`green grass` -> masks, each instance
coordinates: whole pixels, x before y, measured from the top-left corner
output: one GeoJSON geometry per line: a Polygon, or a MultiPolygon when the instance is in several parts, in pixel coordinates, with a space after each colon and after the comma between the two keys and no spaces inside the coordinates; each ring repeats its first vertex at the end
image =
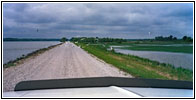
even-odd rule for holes
{"type": "Polygon", "coordinates": [[[131,41],[119,43],[114,42],[108,43],[103,44],[106,45],[107,49],[108,48],[111,46],[126,46],[124,47],[120,47],[123,49],[135,50],[140,51],[153,51],[168,52],[173,52],[184,53],[188,53],[192,54],[193,52],[193,46],[188,45],[193,43],[182,42],[184,41],[181,42],[180,40],[176,42],[174,41],[152,41],[154,42],[146,41],[131,41]]]}
{"type": "Polygon", "coordinates": [[[181,68],[175,68],[174,66],[167,64],[161,63],[154,61],[148,60],[150,59],[141,58],[136,56],[120,54],[121,53],[116,53],[112,51],[108,51],[106,50],[106,46],[101,45],[88,45],[79,43],[79,44],[76,45],[80,45],[83,49],[99,58],[100,59],[104,60],[107,63],[111,64],[116,67],[134,76],[135,77],[145,78],[156,79],[161,79],[176,80],[180,80],[193,81],[193,75],[192,71],[187,69],[181,68]]]}
{"type": "Polygon", "coordinates": [[[27,56],[23,55],[20,57],[15,59],[15,60],[7,62],[9,63],[3,64],[3,68],[6,68],[16,66],[16,65],[24,63],[24,60],[28,58],[33,57],[45,52],[46,51],[51,49],[57,46],[62,44],[61,42],[60,44],[49,46],[50,47],[40,49],[26,55],[27,56]]]}
{"type": "Polygon", "coordinates": [[[182,40],[172,41],[157,41],[153,40],[153,41],[148,40],[140,41],[142,40],[138,40],[134,41],[129,41],[120,43],[114,42],[109,42],[105,44],[112,45],[126,45],[139,44],[152,44],[163,45],[176,44],[194,44],[191,42],[186,42],[182,40]]]}
{"type": "Polygon", "coordinates": [[[136,46],[122,47],[122,49],[127,49],[141,51],[160,51],[169,52],[173,52],[188,53],[193,53],[193,46],[140,46],[134,45],[136,46]]]}

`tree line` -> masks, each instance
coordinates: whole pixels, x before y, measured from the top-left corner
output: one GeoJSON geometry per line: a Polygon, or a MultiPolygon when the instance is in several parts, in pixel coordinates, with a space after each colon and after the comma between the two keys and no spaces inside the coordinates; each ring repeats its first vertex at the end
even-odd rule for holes
{"type": "Polygon", "coordinates": [[[120,38],[105,38],[91,37],[74,37],[70,39],[70,41],[77,42],[85,42],[92,43],[105,42],[115,42],[120,43],[128,41],[127,40],[120,38]]]}
{"type": "MultiPolygon", "coordinates": [[[[107,38],[91,37],[72,37],[70,40],[70,41],[75,42],[91,43],[98,43],[109,42],[113,42],[120,43],[129,41],[129,39],[115,38],[107,38]]],[[[178,38],[171,35],[167,37],[159,36],[155,37],[154,39],[150,39],[150,40],[165,41],[171,41],[182,40],[186,42],[193,42],[193,39],[191,37],[185,36],[184,36],[180,39],[178,39],[178,38]]],[[[60,39],[60,42],[64,42],[69,40],[65,37],[64,37],[60,39]]],[[[140,39],[135,39],[136,41],[138,40],[142,40],[140,39]]],[[[148,38],[147,40],[149,40],[148,38]]]]}
{"type": "Polygon", "coordinates": [[[37,38],[3,38],[3,41],[59,41],[61,39],[51,39],[37,38]]]}
{"type": "MultiPolygon", "coordinates": [[[[168,41],[179,40],[181,39],[177,39],[177,37],[174,37],[171,35],[167,37],[159,36],[155,37],[155,40],[160,41],[168,41]]],[[[192,38],[187,36],[183,36],[181,40],[185,41],[188,42],[193,42],[193,39],[192,38]]]]}

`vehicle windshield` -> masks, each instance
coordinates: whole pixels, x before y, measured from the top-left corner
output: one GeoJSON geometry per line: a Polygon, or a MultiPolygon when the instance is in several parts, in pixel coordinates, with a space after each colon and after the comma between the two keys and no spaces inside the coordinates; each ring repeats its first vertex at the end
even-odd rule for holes
{"type": "Polygon", "coordinates": [[[193,3],[163,3],[159,2],[153,3],[144,2],[144,3],[125,2],[119,3],[111,2],[105,3],[93,2],[79,2],[75,3],[71,2],[17,2],[18,3],[4,2],[2,7],[3,13],[3,35],[2,40],[3,44],[3,66],[2,70],[3,82],[3,92],[8,92],[13,91],[17,83],[24,81],[40,80],[63,79],[68,79],[106,77],[131,78],[169,80],[176,80],[193,82],[193,42],[194,38],[193,33],[193,3]]]}

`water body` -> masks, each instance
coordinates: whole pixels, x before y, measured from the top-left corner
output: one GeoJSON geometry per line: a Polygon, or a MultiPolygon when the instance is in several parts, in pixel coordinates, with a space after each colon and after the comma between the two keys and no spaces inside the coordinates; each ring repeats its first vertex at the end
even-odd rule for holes
{"type": "Polygon", "coordinates": [[[193,70],[193,54],[179,53],[163,52],[147,51],[135,51],[131,50],[119,49],[115,48],[115,51],[121,53],[125,54],[129,54],[141,57],[150,59],[151,60],[157,61],[161,63],[167,63],[175,66],[176,67],[182,67],[184,68],[193,70]]]}
{"type": "Polygon", "coordinates": [[[46,48],[52,45],[54,45],[59,43],[61,42],[55,41],[42,41],[40,42],[34,41],[32,42],[3,42],[3,62],[4,64],[12,60],[16,60],[15,59],[32,52],[42,48],[46,48]]]}

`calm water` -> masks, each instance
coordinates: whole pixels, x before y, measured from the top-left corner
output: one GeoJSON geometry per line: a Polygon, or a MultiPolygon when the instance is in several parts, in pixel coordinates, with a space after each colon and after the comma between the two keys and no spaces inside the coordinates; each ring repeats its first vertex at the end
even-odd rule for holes
{"type": "Polygon", "coordinates": [[[161,63],[167,63],[175,66],[176,67],[181,67],[193,70],[193,54],[177,53],[163,52],[147,51],[135,51],[131,50],[119,49],[115,49],[115,51],[121,53],[125,54],[129,54],[141,57],[150,59],[156,61],[160,62],[161,63]]]}
{"type": "Polygon", "coordinates": [[[10,61],[10,60],[14,60],[19,57],[20,57],[24,54],[25,55],[39,49],[48,47],[49,46],[54,45],[59,43],[61,42],[53,41],[51,42],[49,41],[45,42],[3,42],[3,62],[4,64],[10,61]]]}

